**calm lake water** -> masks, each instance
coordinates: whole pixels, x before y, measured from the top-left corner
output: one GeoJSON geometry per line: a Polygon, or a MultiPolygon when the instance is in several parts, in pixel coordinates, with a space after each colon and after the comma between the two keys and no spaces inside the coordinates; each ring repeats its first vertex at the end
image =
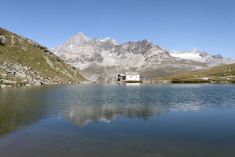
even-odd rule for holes
{"type": "Polygon", "coordinates": [[[33,88],[0,89],[0,157],[101,157],[235,157],[235,86],[231,85],[144,85],[136,86],[114,85],[69,85],[67,86],[37,87],[33,88]]]}

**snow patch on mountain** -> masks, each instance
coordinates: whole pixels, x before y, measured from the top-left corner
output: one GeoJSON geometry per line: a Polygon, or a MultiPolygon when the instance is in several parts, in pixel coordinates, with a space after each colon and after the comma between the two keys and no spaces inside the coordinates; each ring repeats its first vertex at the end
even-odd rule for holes
{"type": "Polygon", "coordinates": [[[101,42],[110,42],[115,45],[118,45],[118,42],[115,40],[109,37],[107,37],[103,39],[100,39],[101,42]]]}
{"type": "Polygon", "coordinates": [[[170,51],[170,55],[173,57],[179,58],[182,59],[190,60],[198,62],[206,63],[210,66],[215,66],[219,65],[230,64],[235,63],[235,60],[231,59],[232,58],[227,58],[220,55],[211,55],[204,51],[201,51],[197,49],[193,49],[192,51],[170,51]]]}
{"type": "Polygon", "coordinates": [[[190,52],[185,52],[171,51],[170,54],[171,56],[183,59],[198,61],[205,61],[206,58],[205,55],[202,55],[201,52],[200,52],[197,50],[193,50],[190,52]]]}

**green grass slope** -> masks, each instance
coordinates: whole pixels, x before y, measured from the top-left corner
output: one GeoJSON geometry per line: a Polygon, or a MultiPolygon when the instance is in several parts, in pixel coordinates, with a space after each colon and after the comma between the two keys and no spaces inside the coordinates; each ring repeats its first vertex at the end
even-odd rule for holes
{"type": "Polygon", "coordinates": [[[66,64],[58,57],[48,50],[46,47],[42,46],[35,42],[31,40],[18,35],[1,28],[0,29],[0,87],[5,85],[10,86],[33,85],[48,84],[71,83],[75,83],[85,81],[85,77],[81,76],[77,69],[66,64]]]}
{"type": "Polygon", "coordinates": [[[212,68],[204,70],[200,70],[188,72],[179,73],[174,75],[161,78],[158,78],[158,80],[167,80],[173,83],[235,83],[235,64],[229,64],[231,65],[226,65],[212,68]]]}

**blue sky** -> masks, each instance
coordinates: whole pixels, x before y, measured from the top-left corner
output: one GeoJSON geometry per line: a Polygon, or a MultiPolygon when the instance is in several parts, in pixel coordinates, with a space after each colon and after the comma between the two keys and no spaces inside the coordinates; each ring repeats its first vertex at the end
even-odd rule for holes
{"type": "Polygon", "coordinates": [[[83,32],[91,37],[103,38],[107,36],[116,39],[121,43],[131,40],[138,41],[136,40],[148,39],[166,49],[181,50],[189,50],[196,48],[207,51],[213,54],[221,54],[235,59],[235,0],[37,0],[0,0],[0,27],[2,27],[35,40],[44,45],[51,48],[61,44],[70,37],[79,32],[83,32]]]}

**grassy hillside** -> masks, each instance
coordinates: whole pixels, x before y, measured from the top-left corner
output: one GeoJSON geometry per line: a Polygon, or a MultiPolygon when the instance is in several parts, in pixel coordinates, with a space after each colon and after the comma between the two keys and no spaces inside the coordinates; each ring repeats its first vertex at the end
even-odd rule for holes
{"type": "Polygon", "coordinates": [[[12,86],[31,85],[54,84],[65,83],[80,82],[85,80],[85,78],[81,76],[77,70],[69,65],[65,64],[61,59],[56,56],[46,48],[31,40],[20,36],[14,33],[8,31],[4,29],[0,28],[0,86],[5,86],[3,85],[12,86]]]}
{"type": "Polygon", "coordinates": [[[235,64],[231,64],[229,65],[221,66],[208,69],[204,70],[200,70],[188,72],[179,73],[171,76],[160,78],[156,79],[159,80],[167,80],[172,82],[173,83],[213,83],[221,83],[225,82],[235,83],[235,64]]]}

